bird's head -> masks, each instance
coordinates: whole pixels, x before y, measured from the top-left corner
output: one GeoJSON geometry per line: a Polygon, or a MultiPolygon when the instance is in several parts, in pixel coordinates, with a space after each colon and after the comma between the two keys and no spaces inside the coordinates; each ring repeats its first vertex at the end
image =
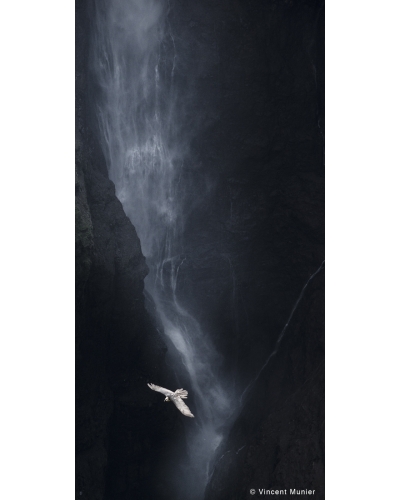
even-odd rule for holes
{"type": "Polygon", "coordinates": [[[164,399],[164,402],[169,402],[170,400],[168,396],[164,399]]]}

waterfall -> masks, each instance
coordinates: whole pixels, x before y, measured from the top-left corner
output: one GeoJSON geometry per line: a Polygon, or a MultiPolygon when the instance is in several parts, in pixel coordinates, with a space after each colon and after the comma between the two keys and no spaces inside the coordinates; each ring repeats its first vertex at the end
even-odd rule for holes
{"type": "MultiPolygon", "coordinates": [[[[176,497],[197,500],[202,498],[210,474],[215,451],[225,434],[228,416],[232,413],[233,394],[222,383],[216,373],[220,360],[211,340],[197,320],[180,302],[177,295],[177,286],[185,258],[182,241],[187,215],[195,206],[191,195],[189,134],[185,127],[184,115],[188,112],[185,86],[176,82],[176,75],[181,69],[173,31],[169,22],[169,3],[159,0],[96,0],[92,41],[92,64],[99,91],[96,97],[96,111],[102,147],[107,163],[109,175],[116,188],[116,194],[137,231],[149,268],[149,274],[145,281],[146,293],[151,296],[169,348],[169,354],[177,376],[177,382],[188,381],[191,390],[188,403],[196,417],[185,422],[188,463],[183,457],[177,468],[177,484],[181,485],[176,497]]],[[[163,386],[163,380],[151,381],[163,386]]]]}
{"type": "Polygon", "coordinates": [[[247,393],[252,389],[259,378],[261,374],[268,365],[272,357],[276,355],[279,349],[281,342],[285,335],[287,329],[298,306],[302,299],[304,295],[305,291],[309,284],[320,271],[324,268],[325,264],[325,259],[314,273],[310,275],[303,287],[297,299],[283,328],[278,337],[273,350],[269,355],[264,363],[255,376],[245,388],[239,398],[240,405],[243,405],[244,400],[247,393]]]}

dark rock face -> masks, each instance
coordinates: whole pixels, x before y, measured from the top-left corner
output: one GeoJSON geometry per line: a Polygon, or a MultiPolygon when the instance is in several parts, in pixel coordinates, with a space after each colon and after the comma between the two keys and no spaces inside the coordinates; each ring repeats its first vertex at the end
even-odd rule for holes
{"type": "MultiPolygon", "coordinates": [[[[185,126],[196,131],[191,142],[191,161],[200,167],[184,175],[209,177],[211,185],[188,218],[182,246],[186,259],[181,267],[178,297],[209,333],[225,360],[220,375],[229,378],[240,392],[257,374],[272,351],[301,291],[311,274],[317,270],[324,258],[324,148],[324,78],[323,39],[324,3],[319,0],[219,1],[171,0],[170,23],[180,33],[185,52],[184,75],[176,75],[183,86],[191,78],[195,84],[194,100],[185,126]]],[[[87,56],[89,29],[86,1],[77,2],[77,181],[76,185],[77,359],[77,498],[118,500],[127,498],[172,499],[165,473],[167,460],[173,460],[167,449],[183,434],[182,423],[166,406],[151,406],[154,399],[145,381],[168,380],[168,370],[163,366],[164,346],[144,309],[143,280],[147,271],[137,235],[114,194],[113,184],[108,180],[104,160],[89,127],[87,56]]],[[[221,446],[205,498],[211,500],[252,498],[249,489],[315,489],[314,499],[324,499],[324,322],[324,274],[322,269],[307,287],[275,355],[246,396],[228,438],[221,446]]],[[[198,197],[198,182],[186,184],[198,197]]]]}
{"type": "MultiPolygon", "coordinates": [[[[193,43],[186,49],[192,54],[186,58],[195,62],[189,71],[197,75],[196,88],[201,101],[193,113],[204,117],[203,126],[192,142],[192,153],[203,172],[212,179],[212,187],[190,216],[186,231],[186,260],[181,267],[180,300],[199,318],[226,359],[223,373],[236,383],[239,391],[253,378],[271,353],[304,285],[324,259],[324,2],[300,1],[203,2],[176,4],[175,20],[178,26],[191,26],[193,43]]],[[[250,488],[296,489],[315,489],[314,498],[324,499],[323,448],[324,368],[323,269],[310,283],[292,318],[277,352],[245,398],[242,409],[226,441],[219,450],[215,469],[206,493],[206,500],[250,498],[250,488]]]]}
{"type": "MultiPolygon", "coordinates": [[[[226,442],[221,449],[205,499],[232,499],[251,498],[250,489],[271,489],[286,490],[288,497],[290,489],[305,489],[316,490],[311,498],[324,499],[324,346],[323,329],[324,279],[321,271],[307,289],[301,304],[295,313],[278,350],[262,373],[245,400],[241,411],[226,442]]],[[[304,498],[304,496],[290,495],[291,498],[304,498]]]]}
{"type": "Polygon", "coordinates": [[[89,126],[87,83],[87,59],[89,27],[86,2],[77,2],[76,21],[77,48],[76,81],[76,289],[76,498],[93,500],[107,498],[118,499],[132,498],[134,494],[141,498],[154,498],[153,488],[149,486],[154,476],[153,472],[162,457],[162,448],[168,448],[168,439],[173,439],[182,421],[171,418],[172,413],[161,404],[154,407],[154,394],[146,387],[146,381],[159,381],[166,349],[144,308],[143,281],[148,271],[136,232],[115,195],[114,185],[109,181],[104,160],[89,126]]]}

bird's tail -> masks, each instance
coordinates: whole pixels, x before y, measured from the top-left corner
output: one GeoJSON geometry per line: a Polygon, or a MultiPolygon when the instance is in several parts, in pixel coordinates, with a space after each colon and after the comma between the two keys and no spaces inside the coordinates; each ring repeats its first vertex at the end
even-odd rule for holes
{"type": "Polygon", "coordinates": [[[188,391],[185,390],[181,388],[182,389],[178,389],[175,391],[175,395],[178,396],[183,399],[186,399],[188,395],[188,391]]]}

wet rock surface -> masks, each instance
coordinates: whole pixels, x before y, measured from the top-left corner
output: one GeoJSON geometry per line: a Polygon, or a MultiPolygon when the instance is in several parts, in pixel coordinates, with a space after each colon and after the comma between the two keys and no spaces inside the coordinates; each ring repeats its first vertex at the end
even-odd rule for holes
{"type": "MultiPolygon", "coordinates": [[[[224,358],[220,374],[236,387],[238,397],[269,357],[300,293],[311,274],[317,270],[324,258],[324,122],[323,1],[187,1],[173,0],[169,22],[180,34],[185,57],[176,78],[180,85],[191,85],[195,97],[183,128],[193,130],[190,145],[190,159],[185,167],[187,198],[198,198],[185,225],[178,298],[207,330],[224,358]]],[[[77,1],[77,163],[76,169],[77,225],[77,408],[77,498],[98,499],[171,499],[170,484],[164,476],[176,450],[168,451],[183,433],[183,424],[167,405],[156,405],[154,395],[144,384],[148,381],[168,380],[168,368],[164,364],[165,347],[144,307],[143,282],[147,269],[136,232],[125,215],[107,175],[105,162],[91,130],[87,64],[90,27],[87,2],[77,1]]],[[[226,441],[221,444],[205,498],[211,500],[252,498],[249,488],[316,489],[315,499],[324,499],[323,397],[324,393],[324,276],[323,269],[310,283],[289,324],[278,350],[246,396],[226,441]]]]}
{"type": "MultiPolygon", "coordinates": [[[[205,498],[210,499],[232,499],[251,498],[250,489],[286,489],[288,497],[290,489],[316,490],[312,498],[325,499],[324,490],[324,345],[323,330],[324,280],[323,271],[316,276],[307,289],[301,303],[295,313],[278,350],[244,398],[240,411],[227,440],[218,451],[215,465],[205,498]]],[[[290,495],[296,499],[303,496],[290,495]]]]}
{"type": "Polygon", "coordinates": [[[77,2],[76,21],[77,50],[76,79],[76,344],[76,498],[94,500],[99,499],[155,498],[154,470],[158,470],[159,464],[163,459],[163,450],[169,448],[169,441],[182,433],[182,422],[146,387],[146,382],[160,380],[166,348],[144,307],[143,281],[148,271],[136,232],[115,195],[114,185],[109,181],[103,156],[90,127],[87,66],[89,23],[87,2],[77,2]]]}
{"type": "MultiPolygon", "coordinates": [[[[200,30],[197,39],[214,48],[212,56],[204,49],[208,61],[204,61],[202,77],[197,80],[197,93],[202,96],[202,104],[209,112],[207,126],[192,140],[192,154],[212,180],[186,225],[186,258],[181,267],[180,298],[211,334],[226,362],[220,374],[234,382],[239,397],[243,389],[255,376],[273,350],[305,283],[324,261],[324,3],[319,1],[275,2],[235,2],[202,3],[195,9],[187,8],[187,23],[200,30]]],[[[206,500],[250,498],[249,488],[315,489],[314,498],[324,499],[324,321],[324,274],[323,269],[309,284],[292,318],[277,352],[245,398],[239,414],[226,441],[216,455],[217,462],[205,496],[206,500]]]]}

